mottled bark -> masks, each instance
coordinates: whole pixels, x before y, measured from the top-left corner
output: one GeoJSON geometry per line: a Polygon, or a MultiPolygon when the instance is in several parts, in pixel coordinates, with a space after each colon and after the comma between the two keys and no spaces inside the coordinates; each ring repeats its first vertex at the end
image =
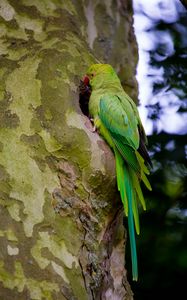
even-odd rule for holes
{"type": "Polygon", "coordinates": [[[0,262],[0,299],[127,299],[132,299],[132,293],[126,278],[126,271],[124,265],[124,242],[123,213],[116,187],[115,164],[111,150],[97,134],[92,132],[90,121],[82,113],[79,107],[78,90],[79,81],[89,65],[99,60],[111,63],[118,71],[126,88],[133,93],[136,89],[134,74],[137,54],[132,27],[131,9],[126,1],[105,1],[101,3],[97,1],[19,0],[0,0],[0,73],[1,77],[0,86],[0,262]]]}

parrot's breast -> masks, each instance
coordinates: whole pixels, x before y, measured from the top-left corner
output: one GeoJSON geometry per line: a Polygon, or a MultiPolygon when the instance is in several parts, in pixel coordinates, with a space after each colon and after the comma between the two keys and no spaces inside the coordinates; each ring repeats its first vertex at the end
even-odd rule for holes
{"type": "Polygon", "coordinates": [[[91,94],[89,102],[89,112],[91,116],[92,117],[94,118],[98,116],[100,109],[100,100],[103,94],[101,94],[97,92],[94,92],[94,90],[91,94]]]}

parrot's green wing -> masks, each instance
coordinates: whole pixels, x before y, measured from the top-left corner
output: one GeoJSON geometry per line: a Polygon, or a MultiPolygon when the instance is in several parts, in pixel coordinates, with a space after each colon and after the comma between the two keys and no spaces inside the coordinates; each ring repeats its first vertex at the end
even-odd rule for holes
{"type": "MultiPolygon", "coordinates": [[[[137,128],[137,122],[131,122],[129,116],[124,109],[123,105],[118,96],[105,95],[101,98],[100,103],[100,109],[99,116],[103,124],[107,128],[111,135],[116,146],[121,154],[125,159],[128,163],[130,165],[138,172],[139,170],[139,166],[138,161],[136,157],[135,152],[139,145],[139,136],[137,128]]],[[[132,119],[134,116],[132,114],[132,119]]],[[[128,108],[131,109],[131,107],[128,108]]]]}
{"type": "MultiPolygon", "coordinates": [[[[104,125],[106,127],[110,134],[116,147],[129,166],[133,169],[138,177],[143,181],[147,188],[151,190],[151,187],[147,178],[145,174],[149,174],[149,171],[144,162],[144,160],[138,151],[140,143],[140,136],[138,128],[140,124],[139,125],[138,112],[135,115],[135,107],[128,101],[125,102],[124,100],[117,96],[112,95],[104,95],[100,100],[100,104],[99,117],[104,125]]],[[[138,187],[136,190],[141,203],[145,209],[145,204],[141,202],[142,197],[140,194],[140,190],[138,187]]]]}
{"type": "Polygon", "coordinates": [[[138,130],[140,139],[139,143],[139,147],[138,150],[141,155],[150,167],[152,167],[152,163],[150,159],[149,154],[148,154],[146,146],[148,142],[147,139],[142,123],[136,106],[134,102],[128,95],[125,91],[123,92],[124,96],[121,100],[125,110],[127,100],[130,103],[132,108],[134,112],[134,114],[138,122],[138,130]]]}
{"type": "Polygon", "coordinates": [[[139,137],[137,125],[138,121],[135,116],[130,103],[127,102],[126,107],[124,104],[118,96],[110,95],[104,95],[100,100],[100,110],[99,115],[105,125],[110,131],[112,133],[117,134],[122,137],[123,137],[125,142],[134,149],[137,149],[139,145],[139,137]]]}

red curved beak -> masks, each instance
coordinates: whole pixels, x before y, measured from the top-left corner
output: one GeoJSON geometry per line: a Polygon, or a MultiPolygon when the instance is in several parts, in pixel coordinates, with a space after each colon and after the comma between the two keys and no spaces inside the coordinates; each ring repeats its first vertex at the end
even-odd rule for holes
{"type": "Polygon", "coordinates": [[[89,78],[86,74],[83,79],[84,84],[87,86],[89,85],[90,78],[89,80],[89,78]]]}

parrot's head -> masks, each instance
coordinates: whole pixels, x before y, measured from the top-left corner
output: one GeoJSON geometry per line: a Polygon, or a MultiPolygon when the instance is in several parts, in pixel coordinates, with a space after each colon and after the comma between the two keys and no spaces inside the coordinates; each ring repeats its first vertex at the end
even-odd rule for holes
{"type": "Polygon", "coordinates": [[[92,92],[95,89],[110,85],[111,81],[113,82],[117,80],[118,84],[119,80],[114,70],[111,65],[107,64],[92,64],[88,69],[85,76],[84,77],[81,81],[79,88],[79,102],[81,109],[84,114],[88,116],[89,115],[88,108],[89,99],[92,92]]]}
{"type": "Polygon", "coordinates": [[[111,65],[107,64],[94,64],[89,67],[85,76],[83,80],[84,84],[92,86],[94,81],[102,76],[102,78],[106,75],[112,76],[116,76],[116,74],[114,70],[111,65]]]}

